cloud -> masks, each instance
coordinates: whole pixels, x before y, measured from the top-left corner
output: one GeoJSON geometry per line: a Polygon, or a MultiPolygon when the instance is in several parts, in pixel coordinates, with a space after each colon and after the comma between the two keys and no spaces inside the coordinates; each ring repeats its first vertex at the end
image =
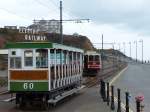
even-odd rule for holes
{"type": "Polygon", "coordinates": [[[130,30],[136,31],[140,31],[148,34],[150,26],[150,10],[149,6],[150,2],[147,0],[84,0],[80,1],[80,3],[76,0],[65,0],[64,3],[65,4],[64,8],[68,8],[73,14],[79,16],[79,18],[88,18],[97,23],[102,24],[124,24],[129,27],[130,30]]]}
{"type": "MultiPolygon", "coordinates": [[[[77,24],[71,23],[64,23],[64,33],[71,34],[75,33],[76,32],[82,35],[88,36],[93,43],[101,42],[101,35],[103,32],[104,36],[104,41],[107,42],[117,42],[122,44],[124,42],[128,43],[129,41],[133,42],[135,40],[144,39],[146,50],[144,50],[146,58],[150,57],[150,53],[145,52],[149,50],[150,32],[149,33],[150,25],[150,7],[149,9],[150,1],[148,0],[79,0],[63,0],[63,18],[66,19],[73,19],[80,18],[82,19],[87,18],[92,19],[90,23],[77,24]]],[[[0,14],[1,19],[0,24],[1,26],[8,25],[16,25],[23,26],[23,25],[27,26],[31,24],[33,19],[59,19],[59,0],[6,0],[2,0],[0,6],[0,10],[1,16],[0,14]]],[[[129,48],[126,53],[129,54],[129,48]]],[[[128,45],[127,43],[126,46],[128,45]]],[[[133,56],[134,58],[134,53],[133,56]]]]}

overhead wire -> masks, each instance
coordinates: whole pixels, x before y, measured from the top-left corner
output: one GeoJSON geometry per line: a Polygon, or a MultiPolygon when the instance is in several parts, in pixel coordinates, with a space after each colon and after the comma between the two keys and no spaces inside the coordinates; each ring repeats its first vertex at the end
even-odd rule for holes
{"type": "MultiPolygon", "coordinates": [[[[43,2],[39,0],[33,0],[35,1],[44,7],[47,7],[45,8],[50,9],[48,5],[49,4],[53,5],[55,9],[56,10],[53,9],[54,12],[59,13],[59,9],[60,10],[58,5],[57,5],[56,1],[52,0],[46,0],[46,2],[43,2]],[[46,3],[46,4],[45,5],[45,3],[46,3]]],[[[64,11],[63,15],[66,19],[67,17],[69,21],[70,17],[72,20],[75,20],[77,17],[70,13],[70,12],[67,8],[63,8],[63,13],[64,11]]],[[[85,31],[86,28],[84,27],[83,29],[83,25],[82,25],[79,23],[78,22],[79,28],[82,32],[86,32],[85,31]]],[[[77,24],[77,21],[73,21],[71,22],[76,22],[77,24]]],[[[65,23],[65,21],[62,22],[65,23]]],[[[52,10],[52,9],[51,8],[51,10],[52,10]]],[[[82,23],[82,22],[81,21],[81,23],[82,23]]]]}
{"type": "MultiPolygon", "coordinates": [[[[53,0],[45,0],[48,2],[44,2],[39,0],[33,0],[36,2],[40,5],[46,8],[51,11],[56,12],[54,13],[58,13],[59,16],[59,8],[55,1],[53,0]],[[54,6],[55,9],[49,8],[49,4],[54,6]]],[[[63,8],[64,12],[63,15],[64,17],[69,19],[72,18],[70,19],[75,20],[74,18],[78,18],[77,17],[70,13],[70,12],[67,8],[63,8]],[[70,17],[71,18],[69,18],[69,17],[70,17]]],[[[82,27],[80,23],[78,23],[79,27],[82,32],[84,32],[84,31],[85,27],[84,29],[82,24],[82,27]]],[[[73,21],[75,22],[77,21],[73,21]]]]}
{"type": "Polygon", "coordinates": [[[19,17],[25,20],[30,21],[32,21],[30,19],[24,16],[18,15],[15,13],[9,10],[4,8],[0,8],[0,10],[2,10],[8,13],[16,16],[17,17],[19,17]]]}
{"type": "Polygon", "coordinates": [[[53,9],[48,6],[49,5],[44,3],[46,2],[43,3],[42,1],[38,0],[33,0],[36,2],[40,5],[46,8],[50,11],[54,13],[54,12],[57,13],[58,13],[58,10],[54,10],[57,8],[53,9]]]}

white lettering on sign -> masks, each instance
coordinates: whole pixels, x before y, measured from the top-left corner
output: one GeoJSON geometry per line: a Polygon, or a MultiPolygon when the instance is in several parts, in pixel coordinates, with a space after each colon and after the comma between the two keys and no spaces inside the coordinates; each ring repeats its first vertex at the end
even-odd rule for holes
{"type": "Polygon", "coordinates": [[[46,36],[38,35],[28,35],[26,34],[24,39],[26,40],[37,41],[45,41],[46,40],[46,36]]]}
{"type": "Polygon", "coordinates": [[[46,36],[39,34],[40,33],[36,30],[23,27],[20,27],[19,29],[19,33],[21,33],[25,34],[24,38],[25,40],[34,41],[43,41],[47,40],[46,36]]]}
{"type": "Polygon", "coordinates": [[[25,33],[32,34],[38,34],[40,32],[38,30],[26,28],[27,27],[20,27],[19,29],[19,33],[23,33],[27,34],[25,33]]]}

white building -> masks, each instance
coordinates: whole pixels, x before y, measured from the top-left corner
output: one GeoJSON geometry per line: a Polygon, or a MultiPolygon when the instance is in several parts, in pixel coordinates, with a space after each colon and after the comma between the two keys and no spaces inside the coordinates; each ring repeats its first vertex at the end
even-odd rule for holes
{"type": "Polygon", "coordinates": [[[53,20],[55,19],[51,20],[34,20],[32,25],[31,25],[27,28],[30,28],[40,32],[55,33],[60,33],[60,24],[59,20],[53,20]]]}

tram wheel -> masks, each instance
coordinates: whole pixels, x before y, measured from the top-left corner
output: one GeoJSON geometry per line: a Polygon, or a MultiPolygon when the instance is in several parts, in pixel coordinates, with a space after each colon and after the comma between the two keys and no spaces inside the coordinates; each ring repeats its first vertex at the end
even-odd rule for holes
{"type": "Polygon", "coordinates": [[[23,108],[27,105],[26,104],[22,97],[20,97],[19,102],[19,108],[21,109],[25,109],[23,108]]]}
{"type": "Polygon", "coordinates": [[[47,101],[46,97],[43,97],[42,106],[41,105],[42,109],[47,110],[49,109],[49,103],[47,101]]]}

